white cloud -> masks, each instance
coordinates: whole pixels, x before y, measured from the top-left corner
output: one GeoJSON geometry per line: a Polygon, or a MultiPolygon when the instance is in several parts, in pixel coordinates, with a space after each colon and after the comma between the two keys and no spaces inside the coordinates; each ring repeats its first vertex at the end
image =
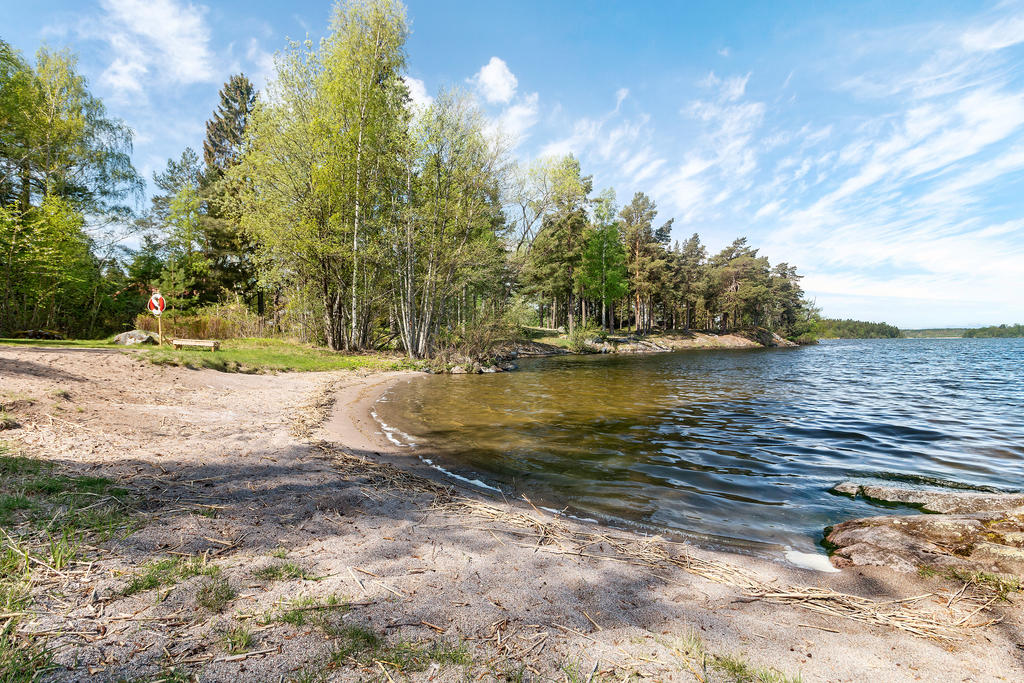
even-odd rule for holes
{"type": "Polygon", "coordinates": [[[123,92],[142,93],[142,79],[148,69],[138,61],[132,61],[119,57],[101,74],[101,81],[114,90],[123,92]]]}
{"type": "Polygon", "coordinates": [[[430,106],[433,102],[434,98],[428,94],[424,81],[408,76],[402,76],[403,80],[408,88],[412,106],[414,112],[421,112],[430,106]]]}
{"type": "Polygon", "coordinates": [[[100,77],[102,82],[119,93],[139,93],[143,91],[145,78],[157,74],[171,84],[184,85],[214,81],[213,57],[209,47],[210,32],[204,20],[205,7],[168,0],[102,0],[101,5],[105,11],[104,17],[81,24],[80,31],[87,37],[105,40],[112,48],[114,59],[100,77]]]}
{"type": "Polygon", "coordinates": [[[489,129],[490,133],[501,137],[508,141],[513,148],[522,143],[528,136],[528,131],[537,123],[539,110],[539,94],[535,92],[524,96],[517,102],[504,109],[497,119],[493,121],[489,129]]]}
{"type": "Polygon", "coordinates": [[[620,88],[616,93],[616,106],[615,108],[617,112],[621,106],[622,102],[628,97],[630,92],[628,88],[620,88]]]}
{"type": "Polygon", "coordinates": [[[961,37],[961,43],[966,50],[973,51],[991,51],[1003,49],[1024,42],[1024,16],[1003,17],[988,26],[967,30],[961,37]]]}
{"type": "Polygon", "coordinates": [[[249,42],[246,54],[247,59],[253,64],[255,68],[251,75],[251,79],[259,90],[263,90],[275,72],[274,55],[262,49],[260,41],[253,37],[249,42]]]}
{"type": "Polygon", "coordinates": [[[771,201],[761,207],[754,215],[755,220],[760,218],[767,217],[777,214],[781,207],[781,203],[778,201],[771,201]]]}
{"type": "Polygon", "coordinates": [[[517,79],[503,60],[495,56],[491,58],[489,62],[481,68],[473,78],[469,79],[488,103],[495,104],[508,104],[514,96],[518,85],[517,79]]]}

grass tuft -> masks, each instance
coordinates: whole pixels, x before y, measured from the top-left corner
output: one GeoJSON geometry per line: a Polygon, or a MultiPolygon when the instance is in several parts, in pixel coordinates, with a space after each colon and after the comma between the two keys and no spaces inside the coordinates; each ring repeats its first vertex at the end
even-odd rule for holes
{"type": "Polygon", "coordinates": [[[316,578],[294,562],[286,562],[286,563],[270,565],[251,571],[255,578],[266,581],[272,581],[290,579],[298,579],[311,580],[316,578]]]}
{"type": "Polygon", "coordinates": [[[175,584],[185,579],[201,575],[209,577],[218,577],[221,571],[220,567],[210,563],[203,557],[195,557],[189,558],[173,557],[156,560],[143,565],[142,571],[136,574],[122,591],[120,595],[129,596],[163,586],[175,584]]]}
{"type": "Polygon", "coordinates": [[[978,585],[993,592],[1001,599],[1006,600],[1011,593],[1019,592],[1023,589],[1021,578],[980,571],[967,571],[956,569],[950,569],[948,573],[949,578],[966,583],[978,585]]]}
{"type": "Polygon", "coordinates": [[[227,604],[237,596],[237,591],[231,587],[227,579],[220,576],[214,576],[206,579],[200,587],[197,594],[197,602],[204,608],[211,612],[221,612],[227,604]]]}
{"type": "Polygon", "coordinates": [[[253,642],[253,634],[247,625],[238,625],[225,632],[224,637],[224,642],[225,648],[229,654],[241,654],[249,651],[253,642]]]}
{"type": "Polygon", "coordinates": [[[331,664],[335,667],[342,667],[348,665],[369,666],[376,662],[384,662],[401,672],[424,671],[433,661],[442,666],[468,666],[473,662],[468,650],[464,644],[453,644],[442,641],[431,643],[414,643],[403,641],[388,644],[382,636],[362,626],[347,624],[333,633],[336,638],[335,647],[331,655],[331,664]]]}
{"type": "Polygon", "coordinates": [[[4,630],[0,630],[0,680],[4,683],[31,683],[44,671],[52,665],[51,653],[40,645],[34,640],[19,640],[12,634],[13,626],[8,625],[4,630]]]}

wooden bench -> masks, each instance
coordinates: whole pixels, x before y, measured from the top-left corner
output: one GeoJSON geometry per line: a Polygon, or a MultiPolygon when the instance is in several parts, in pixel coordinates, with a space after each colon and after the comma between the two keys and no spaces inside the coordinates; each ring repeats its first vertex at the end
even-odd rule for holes
{"type": "Polygon", "coordinates": [[[190,347],[207,348],[213,351],[218,351],[220,347],[220,341],[216,340],[182,339],[172,339],[171,342],[175,350],[178,350],[184,347],[190,347]]]}

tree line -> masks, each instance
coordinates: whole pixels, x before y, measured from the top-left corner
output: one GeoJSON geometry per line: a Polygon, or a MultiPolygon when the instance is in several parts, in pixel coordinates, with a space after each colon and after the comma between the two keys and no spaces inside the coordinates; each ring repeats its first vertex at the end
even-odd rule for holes
{"type": "MultiPolygon", "coordinates": [[[[208,122],[201,155],[189,148],[153,178],[157,190],[148,209],[135,217],[114,203],[140,191],[141,183],[130,163],[131,130],[106,116],[65,54],[62,68],[80,85],[81,101],[65,103],[62,116],[77,121],[86,109],[104,136],[82,130],[74,144],[91,168],[80,173],[70,152],[55,163],[48,150],[3,113],[1,263],[6,274],[32,272],[38,279],[8,277],[0,305],[0,331],[49,324],[75,333],[116,329],[118,305],[130,310],[150,288],[159,287],[176,311],[199,311],[218,302],[234,302],[281,334],[298,334],[338,350],[394,348],[419,359],[479,337],[508,335],[513,326],[535,325],[567,331],[697,329],[721,331],[760,326],[794,338],[811,334],[818,311],[804,299],[797,270],[786,262],[774,266],[742,237],[712,255],[697,235],[672,243],[672,220],[659,222],[656,203],[641,191],[620,207],[611,188],[598,192],[573,156],[516,163],[471,96],[456,89],[443,91],[428,105],[413,104],[405,81],[407,24],[404,7],[393,0],[353,0],[336,5],[326,39],[290,43],[277,56],[275,73],[265,92],[257,93],[245,75],[234,75],[220,91],[220,104],[208,122]],[[64,245],[57,233],[77,239],[73,258],[93,269],[88,276],[53,275],[27,245],[64,245]],[[118,220],[143,236],[137,249],[103,248],[89,233],[89,223],[118,220]],[[70,317],[67,293],[91,282],[79,295],[101,314],[88,327],[70,317]],[[98,170],[96,149],[110,155],[98,170]],[[30,158],[20,156],[22,147],[35,149],[30,158]]],[[[7,49],[24,80],[40,80],[52,55],[42,50],[34,68],[7,49]]],[[[2,111],[7,112],[9,72],[4,71],[2,111]]],[[[11,108],[35,116],[42,103],[11,108]]]]}
{"type": "Polygon", "coordinates": [[[871,322],[849,319],[837,319],[823,318],[816,324],[816,332],[819,337],[833,339],[863,339],[896,338],[903,336],[899,328],[882,322],[871,322]]]}
{"type": "Polygon", "coordinates": [[[962,337],[969,338],[1015,338],[1024,337],[1024,324],[1018,324],[1011,325],[1003,324],[996,326],[990,326],[965,330],[962,337]]]}
{"type": "Polygon", "coordinates": [[[86,80],[77,72],[76,58],[68,51],[39,50],[34,63],[29,63],[5,41],[0,40],[0,335],[27,329],[53,328],[88,337],[116,326],[140,307],[140,280],[124,266],[127,253],[109,234],[110,227],[132,219],[132,205],[142,194],[144,183],[131,164],[132,132],[124,122],[109,116],[102,102],[88,91],[86,80]]]}

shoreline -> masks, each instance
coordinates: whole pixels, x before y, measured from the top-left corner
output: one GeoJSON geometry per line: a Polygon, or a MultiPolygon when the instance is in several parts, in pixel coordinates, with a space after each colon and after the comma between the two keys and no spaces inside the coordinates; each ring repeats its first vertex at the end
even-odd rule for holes
{"type": "Polygon", "coordinates": [[[593,673],[593,681],[637,677],[662,681],[730,681],[728,661],[747,672],[770,669],[809,680],[915,679],[940,680],[1024,676],[1024,663],[1014,640],[1022,615],[975,587],[868,566],[824,574],[555,516],[519,501],[510,503],[456,487],[408,453],[385,448],[368,411],[385,385],[410,374],[340,372],[245,375],[149,365],[125,354],[38,353],[23,349],[0,349],[0,378],[22,397],[13,414],[21,425],[1,436],[22,454],[51,463],[67,476],[109,477],[127,490],[131,526],[107,540],[93,538],[64,572],[62,595],[51,597],[46,580],[32,584],[33,602],[16,628],[20,634],[37,634],[55,654],[47,680],[116,679],[195,672],[204,680],[259,681],[322,671],[331,681],[382,678],[421,680],[563,680],[570,669],[593,673]],[[201,563],[209,572],[162,578],[155,588],[127,589],[170,560],[201,563]],[[245,657],[226,652],[223,634],[244,628],[252,635],[245,657]],[[223,605],[204,607],[204,590],[220,581],[232,590],[223,605]]]}
{"type": "MultiPolygon", "coordinates": [[[[422,374],[416,371],[398,371],[377,376],[356,387],[342,387],[329,417],[322,428],[339,445],[344,444],[374,453],[393,464],[410,469],[421,475],[433,478],[443,484],[466,487],[477,494],[500,499],[526,509],[531,505],[508,496],[505,491],[480,479],[477,472],[456,473],[436,463],[432,454],[422,455],[414,444],[404,443],[399,439],[414,440],[411,436],[384,423],[376,411],[375,404],[385,394],[403,382],[416,380],[422,374]]],[[[730,556],[753,557],[786,567],[824,573],[833,573],[841,571],[830,562],[828,554],[803,552],[779,544],[709,536],[685,530],[663,529],[617,519],[598,519],[568,512],[569,506],[558,509],[546,506],[536,499],[536,508],[550,514],[583,523],[599,525],[606,529],[649,537],[666,537],[671,541],[730,556]]]]}
{"type": "MultiPolygon", "coordinates": [[[[829,492],[853,498],[861,496],[883,506],[909,508],[896,516],[879,511],[874,515],[857,516],[822,527],[815,543],[816,552],[758,540],[709,535],[683,529],[661,528],[614,517],[595,518],[560,501],[545,501],[521,490],[519,495],[533,508],[562,518],[646,537],[657,537],[732,556],[754,557],[787,567],[823,573],[838,573],[844,568],[874,566],[905,573],[976,574],[1001,586],[1020,586],[1024,571],[1024,492],[963,493],[960,489],[877,486],[875,480],[848,480],[834,484],[829,492]]],[[[398,467],[411,468],[445,484],[465,487],[477,494],[524,506],[514,494],[483,480],[477,471],[463,469],[461,473],[436,462],[440,458],[409,434],[385,423],[376,410],[376,402],[402,382],[414,381],[421,373],[402,370],[381,376],[361,388],[357,404],[343,396],[324,426],[326,433],[338,435],[340,443],[357,443],[398,467]],[[358,424],[359,441],[354,440],[352,427],[358,424]]]]}

